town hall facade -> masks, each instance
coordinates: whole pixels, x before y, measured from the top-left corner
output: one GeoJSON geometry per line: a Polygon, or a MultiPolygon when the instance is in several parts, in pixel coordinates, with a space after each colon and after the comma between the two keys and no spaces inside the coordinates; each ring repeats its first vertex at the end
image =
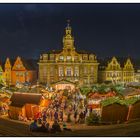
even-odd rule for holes
{"type": "Polygon", "coordinates": [[[64,80],[69,81],[74,83],[78,82],[79,85],[91,85],[95,83],[97,83],[98,70],[98,66],[99,64],[96,58],[96,55],[92,53],[82,52],[80,52],[76,51],[76,49],[74,45],[74,39],[72,35],[72,29],[68,23],[66,28],[65,29],[65,34],[63,38],[63,49],[60,51],[52,51],[41,55],[38,63],[39,65],[39,82],[42,83],[47,84],[49,85],[58,81],[64,80]]]}

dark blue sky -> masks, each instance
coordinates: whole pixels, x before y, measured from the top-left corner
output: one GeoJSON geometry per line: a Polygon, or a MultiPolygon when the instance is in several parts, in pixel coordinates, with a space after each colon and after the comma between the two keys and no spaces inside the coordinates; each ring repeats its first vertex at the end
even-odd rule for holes
{"type": "Polygon", "coordinates": [[[76,49],[81,50],[88,50],[96,53],[98,57],[103,57],[115,55],[120,56],[127,56],[129,55],[135,58],[140,58],[140,4],[0,4],[0,58],[3,59],[6,57],[14,57],[19,55],[24,57],[31,58],[39,58],[40,53],[45,52],[49,50],[56,49],[62,49],[62,39],[66,25],[66,20],[70,18],[74,36],[75,40],[75,45],[76,49]]]}

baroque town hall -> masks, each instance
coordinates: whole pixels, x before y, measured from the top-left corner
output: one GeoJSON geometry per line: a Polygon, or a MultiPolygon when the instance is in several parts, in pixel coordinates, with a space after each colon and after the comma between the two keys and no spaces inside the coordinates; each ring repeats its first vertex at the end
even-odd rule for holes
{"type": "Polygon", "coordinates": [[[99,63],[97,62],[96,55],[92,53],[80,52],[76,51],[76,49],[74,45],[74,39],[72,35],[72,29],[68,23],[66,28],[65,29],[65,34],[63,38],[63,49],[60,51],[54,51],[47,53],[41,55],[38,63],[39,65],[39,82],[42,83],[46,83],[49,85],[56,82],[64,80],[65,81],[73,82],[74,83],[78,82],[79,85],[84,85],[82,84],[91,85],[94,83],[97,83],[98,75],[98,67],[99,63]]]}

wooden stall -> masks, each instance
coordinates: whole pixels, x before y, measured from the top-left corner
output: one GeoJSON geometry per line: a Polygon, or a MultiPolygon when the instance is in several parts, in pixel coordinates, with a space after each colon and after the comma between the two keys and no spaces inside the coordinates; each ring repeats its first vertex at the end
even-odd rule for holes
{"type": "Polygon", "coordinates": [[[28,119],[33,118],[35,114],[35,113],[39,112],[40,108],[40,105],[43,99],[41,94],[33,93],[14,93],[11,98],[10,101],[11,99],[11,103],[9,107],[9,113],[8,113],[10,118],[13,119],[18,119],[19,115],[21,115],[27,118],[28,119]]]}
{"type": "Polygon", "coordinates": [[[140,101],[137,101],[137,102],[130,106],[129,105],[129,109],[128,118],[127,116],[128,121],[139,119],[140,119],[140,101]]]}
{"type": "Polygon", "coordinates": [[[101,116],[101,122],[106,123],[121,123],[126,121],[127,120],[128,108],[127,106],[118,104],[119,103],[115,103],[110,105],[104,106],[102,107],[101,116]]]}

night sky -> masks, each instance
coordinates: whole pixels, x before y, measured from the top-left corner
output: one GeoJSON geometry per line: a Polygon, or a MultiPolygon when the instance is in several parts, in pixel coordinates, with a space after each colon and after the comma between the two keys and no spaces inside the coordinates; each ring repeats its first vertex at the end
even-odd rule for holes
{"type": "Polygon", "coordinates": [[[67,23],[67,19],[71,20],[71,25],[73,30],[73,34],[75,39],[75,46],[77,50],[84,50],[91,51],[99,57],[116,56],[129,56],[140,59],[140,4],[0,4],[0,59],[4,59],[7,57],[12,57],[21,56],[27,58],[33,58],[38,59],[42,52],[46,52],[53,49],[58,50],[62,49],[62,40],[65,28],[67,23]]]}

